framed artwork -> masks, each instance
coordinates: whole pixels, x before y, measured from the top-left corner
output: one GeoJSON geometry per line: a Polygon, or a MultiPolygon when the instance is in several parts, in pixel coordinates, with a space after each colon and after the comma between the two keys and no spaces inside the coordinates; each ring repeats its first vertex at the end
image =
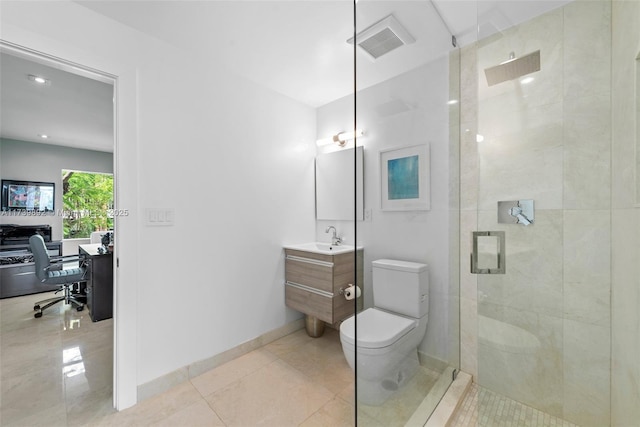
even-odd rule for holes
{"type": "Polygon", "coordinates": [[[385,211],[405,211],[430,210],[430,165],[429,144],[419,145],[385,150],[380,152],[381,186],[381,209],[385,211]]]}

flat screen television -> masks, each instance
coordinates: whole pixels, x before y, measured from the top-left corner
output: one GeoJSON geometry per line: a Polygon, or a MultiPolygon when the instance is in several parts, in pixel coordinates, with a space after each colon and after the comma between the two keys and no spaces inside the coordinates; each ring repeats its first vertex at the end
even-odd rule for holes
{"type": "Polygon", "coordinates": [[[1,211],[12,211],[16,210],[21,211],[30,211],[53,212],[54,208],[55,184],[53,183],[28,181],[10,180],[3,179],[1,182],[2,187],[1,194],[1,211]]]}

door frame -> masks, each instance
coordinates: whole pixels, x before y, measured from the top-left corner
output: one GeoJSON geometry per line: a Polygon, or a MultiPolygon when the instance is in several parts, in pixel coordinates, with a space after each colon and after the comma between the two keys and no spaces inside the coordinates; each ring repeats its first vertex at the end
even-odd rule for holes
{"type": "MultiPolygon", "coordinates": [[[[114,258],[113,357],[113,407],[118,411],[137,404],[137,325],[136,310],[137,304],[135,280],[138,271],[133,261],[125,273],[120,269],[121,253],[125,252],[125,259],[134,259],[137,247],[136,218],[136,204],[126,206],[126,200],[136,200],[137,176],[130,162],[137,163],[136,142],[135,138],[137,118],[135,112],[136,69],[121,63],[109,64],[119,71],[115,73],[103,71],[103,66],[94,67],[85,65],[90,55],[76,62],[45,52],[46,48],[38,50],[0,38],[0,51],[10,53],[28,60],[40,63],[89,78],[113,85],[114,90],[113,105],[113,143],[114,209],[127,210],[128,216],[114,216],[114,238],[116,242],[129,242],[120,247],[116,244],[114,251],[114,258]],[[123,173],[132,178],[133,186],[124,187],[120,179],[123,173]],[[128,120],[122,110],[128,110],[134,113],[128,120]],[[127,148],[123,148],[123,140],[127,140],[127,148]],[[123,85],[129,89],[124,93],[123,85]],[[131,161],[124,162],[124,157],[131,161]],[[123,283],[130,283],[126,288],[123,283]]],[[[44,37],[41,41],[45,46],[47,42],[44,37]]],[[[75,51],[69,47],[68,52],[75,51]]]]}

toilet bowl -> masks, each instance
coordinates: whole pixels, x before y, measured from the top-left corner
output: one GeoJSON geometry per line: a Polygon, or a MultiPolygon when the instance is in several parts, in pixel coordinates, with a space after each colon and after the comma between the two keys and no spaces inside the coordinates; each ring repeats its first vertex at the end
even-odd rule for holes
{"type": "Polygon", "coordinates": [[[426,332],[428,309],[428,274],[427,265],[393,260],[379,260],[373,262],[373,284],[374,306],[345,320],[340,327],[340,335],[343,351],[350,367],[357,371],[357,398],[362,403],[370,405],[381,405],[397,390],[406,384],[419,368],[417,349],[426,332]]]}

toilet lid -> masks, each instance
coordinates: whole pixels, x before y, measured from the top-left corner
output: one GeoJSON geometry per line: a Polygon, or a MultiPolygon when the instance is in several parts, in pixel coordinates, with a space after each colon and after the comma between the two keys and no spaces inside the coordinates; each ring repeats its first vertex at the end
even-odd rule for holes
{"type": "MultiPolygon", "coordinates": [[[[357,314],[358,340],[356,347],[373,348],[379,348],[386,347],[394,343],[416,326],[416,321],[373,308],[369,308],[361,313],[357,314]]],[[[355,341],[355,315],[342,322],[340,329],[344,340],[353,345],[355,341]]]]}

